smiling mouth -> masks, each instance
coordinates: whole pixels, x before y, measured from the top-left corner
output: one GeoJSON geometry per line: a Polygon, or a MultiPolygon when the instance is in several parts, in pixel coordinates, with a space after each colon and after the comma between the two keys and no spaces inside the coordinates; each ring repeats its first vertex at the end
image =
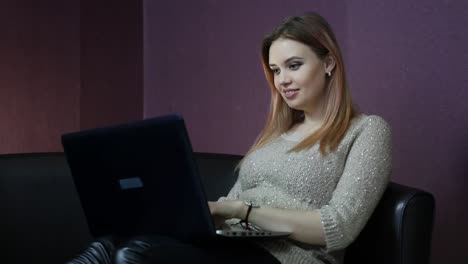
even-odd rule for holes
{"type": "Polygon", "coordinates": [[[284,90],[285,97],[289,99],[291,99],[298,93],[299,89],[289,89],[285,91],[284,90]]]}

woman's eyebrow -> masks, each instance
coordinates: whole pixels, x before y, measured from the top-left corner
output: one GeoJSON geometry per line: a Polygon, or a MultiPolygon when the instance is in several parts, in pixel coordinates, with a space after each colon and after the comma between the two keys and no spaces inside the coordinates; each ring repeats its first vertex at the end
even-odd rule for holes
{"type": "MultiPolygon", "coordinates": [[[[284,64],[288,64],[290,61],[298,59],[299,60],[303,60],[303,58],[297,56],[293,56],[285,60],[284,64]]],[[[269,64],[270,67],[275,66],[277,65],[275,64],[269,64]]]]}
{"type": "Polygon", "coordinates": [[[299,59],[297,60],[303,60],[303,58],[297,56],[293,56],[289,58],[284,62],[286,64],[293,60],[299,59]]]}

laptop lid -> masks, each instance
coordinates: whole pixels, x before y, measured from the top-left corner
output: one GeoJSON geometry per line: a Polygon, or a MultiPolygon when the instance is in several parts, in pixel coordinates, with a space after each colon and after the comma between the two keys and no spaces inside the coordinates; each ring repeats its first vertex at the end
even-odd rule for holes
{"type": "Polygon", "coordinates": [[[193,155],[192,149],[183,119],[180,115],[170,115],[126,124],[70,133],[62,136],[62,143],[82,206],[92,235],[96,237],[112,234],[127,236],[150,234],[168,235],[184,241],[204,240],[216,234],[193,155]]]}

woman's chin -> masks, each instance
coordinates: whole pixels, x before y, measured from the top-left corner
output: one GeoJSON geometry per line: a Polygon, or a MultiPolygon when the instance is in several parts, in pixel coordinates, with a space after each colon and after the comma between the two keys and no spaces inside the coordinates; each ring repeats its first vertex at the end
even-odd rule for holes
{"type": "Polygon", "coordinates": [[[300,111],[303,111],[303,109],[299,104],[291,102],[286,101],[286,105],[287,104],[289,108],[300,111]]]}

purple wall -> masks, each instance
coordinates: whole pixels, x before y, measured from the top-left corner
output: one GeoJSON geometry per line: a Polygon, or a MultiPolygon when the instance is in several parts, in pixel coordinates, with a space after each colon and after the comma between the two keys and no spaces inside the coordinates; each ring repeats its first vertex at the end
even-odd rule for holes
{"type": "Polygon", "coordinates": [[[84,129],[141,119],[143,111],[143,16],[142,7],[143,1],[112,1],[111,6],[109,1],[99,0],[81,0],[80,11],[80,45],[81,94],[80,107],[81,113],[80,128],[84,129]]]}
{"type": "Polygon", "coordinates": [[[48,0],[44,1],[22,0],[9,0],[0,2],[0,153],[11,153],[61,151],[60,135],[71,131],[139,119],[143,117],[143,36],[142,1],[116,1],[110,6],[108,1],[83,0],[79,1],[68,1],[48,0]]]}
{"type": "Polygon", "coordinates": [[[435,195],[437,208],[433,247],[433,263],[466,263],[468,228],[468,213],[461,201],[468,198],[465,191],[467,186],[468,132],[468,90],[466,86],[468,82],[468,36],[466,32],[468,9],[468,1],[384,1],[368,1],[355,1],[347,8],[348,48],[348,66],[352,89],[356,100],[364,111],[382,115],[390,122],[393,129],[394,145],[393,180],[427,189],[435,195]]]}
{"type": "Polygon", "coordinates": [[[465,175],[468,170],[466,164],[468,144],[464,136],[468,128],[468,109],[467,68],[468,54],[465,48],[468,44],[468,35],[463,33],[467,23],[468,5],[466,1],[352,1],[270,1],[204,1],[145,1],[144,13],[145,41],[144,116],[149,117],[172,112],[180,112],[185,116],[195,151],[244,153],[253,141],[263,124],[268,107],[269,95],[259,60],[259,47],[262,36],[284,16],[315,10],[323,14],[333,26],[343,49],[353,96],[362,111],[383,116],[393,126],[394,142],[393,180],[428,190],[435,195],[437,202],[436,220],[433,239],[433,263],[458,263],[466,261],[462,255],[468,248],[464,238],[468,235],[468,214],[460,202],[468,198],[462,191],[467,187],[465,175]]]}
{"type": "Polygon", "coordinates": [[[11,0],[0,2],[0,144],[0,153],[5,153],[47,151],[57,151],[61,149],[60,136],[61,132],[76,130],[79,126],[79,88],[80,82],[79,59],[79,1],[68,1],[50,0],[45,3],[41,1],[11,0]]]}

